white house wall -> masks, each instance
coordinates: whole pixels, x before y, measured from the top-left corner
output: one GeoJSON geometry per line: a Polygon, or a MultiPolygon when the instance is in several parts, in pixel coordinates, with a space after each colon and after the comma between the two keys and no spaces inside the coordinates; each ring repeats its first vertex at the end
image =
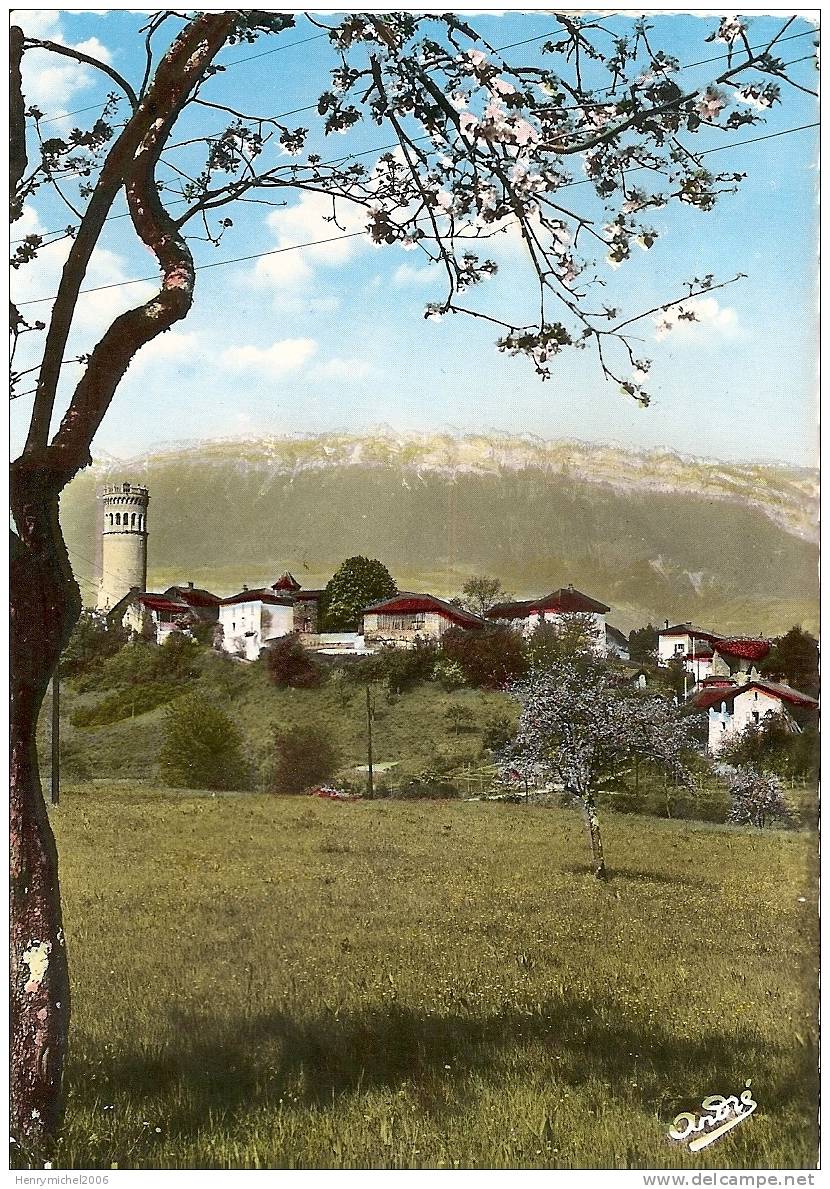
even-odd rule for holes
{"type": "Polygon", "coordinates": [[[219,607],[219,622],[223,630],[222,649],[231,654],[242,654],[248,660],[256,660],[264,646],[270,641],[289,634],[293,631],[293,606],[264,604],[258,600],[225,605],[219,607]]]}
{"type": "Polygon", "coordinates": [[[731,702],[727,701],[725,713],[720,703],[709,709],[709,719],[708,747],[712,754],[717,753],[724,745],[752,723],[762,723],[767,713],[780,713],[784,707],[781,700],[760,690],[750,688],[734,697],[731,702]]]}

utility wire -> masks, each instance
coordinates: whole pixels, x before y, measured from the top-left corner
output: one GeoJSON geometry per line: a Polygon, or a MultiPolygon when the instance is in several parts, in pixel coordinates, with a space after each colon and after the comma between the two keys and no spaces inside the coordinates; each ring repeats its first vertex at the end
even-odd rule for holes
{"type": "MultiPolygon", "coordinates": [[[[195,271],[200,271],[261,258],[365,235],[365,229],[298,244],[193,266],[195,271]]],[[[700,157],[732,148],[744,146],[814,128],[819,126],[818,121],[777,132],[733,142],[708,149],[693,155],[700,157]]],[[[141,283],[158,281],[158,273],[154,275],[101,285],[80,290],[80,295],[141,283]]],[[[16,302],[19,307],[56,300],[56,295],[16,302]]],[[[561,188],[590,184],[592,179],[582,179],[564,183],[561,188]]],[[[381,149],[372,149],[370,153],[381,151],[381,149]]]]}

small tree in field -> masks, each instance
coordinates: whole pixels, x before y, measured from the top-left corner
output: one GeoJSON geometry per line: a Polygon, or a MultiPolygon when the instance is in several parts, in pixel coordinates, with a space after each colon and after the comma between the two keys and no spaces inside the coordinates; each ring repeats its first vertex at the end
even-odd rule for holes
{"type": "Polygon", "coordinates": [[[167,708],[164,724],[164,741],[159,757],[159,764],[163,776],[172,787],[201,788],[221,790],[246,788],[250,783],[250,766],[245,756],[242,736],[227,714],[205,695],[195,691],[178,699],[167,708]]]}
{"type": "Polygon", "coordinates": [[[339,760],[338,753],[327,733],[311,725],[299,725],[294,727],[275,731],[274,738],[275,759],[269,782],[271,790],[276,793],[301,793],[306,789],[330,779],[337,767],[339,760]]]}
{"type": "Polygon", "coordinates": [[[325,628],[329,631],[356,631],[365,607],[397,594],[397,587],[387,568],[379,560],[356,556],[344,561],[327,584],[321,602],[325,628]]]}
{"type": "Polygon", "coordinates": [[[496,603],[504,601],[510,597],[503,587],[500,579],[486,576],[474,576],[467,580],[462,587],[461,596],[457,601],[459,605],[473,614],[483,617],[496,603]]]}
{"type": "Polygon", "coordinates": [[[594,875],[607,878],[598,811],[598,795],[621,760],[638,756],[670,771],[685,784],[692,779],[683,757],[692,750],[693,719],[681,718],[666,699],[634,693],[628,687],[614,685],[608,669],[596,662],[590,666],[566,664],[544,671],[535,670],[511,691],[522,706],[517,734],[501,755],[499,764],[503,780],[523,785],[559,787],[581,805],[588,829],[594,875]]]}
{"type": "Polygon", "coordinates": [[[734,768],[725,766],[727,783],[731,804],[726,820],[736,824],[745,824],[763,828],[775,821],[790,822],[792,815],[785,799],[782,787],[777,777],[769,773],[762,772],[752,764],[734,768]]]}

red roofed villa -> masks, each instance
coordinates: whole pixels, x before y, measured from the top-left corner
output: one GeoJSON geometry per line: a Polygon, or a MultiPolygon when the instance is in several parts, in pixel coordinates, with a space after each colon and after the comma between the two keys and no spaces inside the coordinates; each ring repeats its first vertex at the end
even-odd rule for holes
{"type": "Polygon", "coordinates": [[[399,592],[398,594],[367,607],[363,615],[363,634],[367,643],[386,643],[412,646],[419,639],[438,640],[450,627],[459,627],[467,629],[479,629],[485,626],[484,620],[446,601],[429,594],[409,592],[399,592]]]}
{"type": "Polygon", "coordinates": [[[580,614],[593,617],[596,633],[596,651],[604,654],[606,650],[606,631],[605,616],[610,610],[609,606],[589,596],[569,585],[539,598],[527,600],[504,602],[494,605],[487,613],[487,618],[493,621],[506,623],[522,631],[527,637],[542,622],[553,622],[567,615],[580,614]]]}
{"type": "Polygon", "coordinates": [[[760,725],[766,716],[772,714],[785,716],[795,731],[799,729],[789,710],[815,711],[818,707],[818,700],[785,684],[756,679],[739,684],[726,678],[708,678],[701,689],[691,702],[698,710],[709,710],[708,750],[714,755],[732,738],[751,725],[760,725]]]}

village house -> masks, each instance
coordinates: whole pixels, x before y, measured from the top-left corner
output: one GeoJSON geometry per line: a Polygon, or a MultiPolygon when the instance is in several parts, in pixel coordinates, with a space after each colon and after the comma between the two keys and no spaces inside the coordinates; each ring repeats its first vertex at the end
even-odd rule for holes
{"type": "Polygon", "coordinates": [[[484,620],[446,601],[429,594],[409,592],[398,592],[398,594],[367,607],[363,614],[363,634],[366,644],[384,644],[413,647],[418,640],[438,640],[451,626],[475,630],[485,627],[484,620]]]}
{"type": "Polygon", "coordinates": [[[220,647],[225,651],[250,661],[258,659],[262,649],[271,641],[290,634],[294,631],[294,600],[290,594],[278,593],[271,587],[250,590],[245,586],[239,593],[223,600],[219,609],[219,625],[221,629],[220,647]]]}
{"type": "Polygon", "coordinates": [[[158,643],[163,643],[171,631],[188,631],[198,623],[217,623],[221,598],[202,588],[196,588],[191,581],[183,585],[172,586],[163,592],[147,592],[134,587],[116,603],[106,614],[108,624],[120,624],[141,636],[153,635],[158,643]]]}
{"type": "Polygon", "coordinates": [[[575,589],[572,584],[536,599],[503,602],[495,605],[486,613],[489,620],[510,625],[529,637],[541,622],[555,623],[565,616],[577,614],[589,617],[595,637],[595,650],[603,656],[607,650],[605,616],[610,610],[609,606],[575,589]]]}
{"type": "Polygon", "coordinates": [[[768,656],[772,642],[760,636],[725,636],[688,622],[671,626],[666,620],[666,626],[658,634],[658,664],[665,666],[672,660],[681,659],[699,687],[707,677],[733,678],[745,681],[758,674],[757,666],[768,656]]]}
{"type": "Polygon", "coordinates": [[[711,754],[717,754],[725,744],[751,725],[760,725],[768,715],[782,715],[795,732],[800,729],[789,711],[795,709],[813,711],[819,706],[816,699],[787,685],[754,678],[741,683],[721,676],[707,679],[692,703],[697,709],[708,710],[708,749],[711,754]]]}

